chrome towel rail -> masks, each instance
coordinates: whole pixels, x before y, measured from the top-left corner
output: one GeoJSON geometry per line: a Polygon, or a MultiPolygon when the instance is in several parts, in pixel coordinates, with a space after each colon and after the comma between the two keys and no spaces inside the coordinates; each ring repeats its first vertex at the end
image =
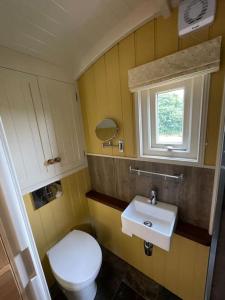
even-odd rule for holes
{"type": "Polygon", "coordinates": [[[165,181],[167,179],[173,179],[178,180],[182,182],[184,178],[184,175],[183,174],[177,175],[172,175],[160,173],[153,172],[147,171],[136,169],[135,169],[130,166],[129,168],[129,172],[132,173],[136,173],[138,176],[143,175],[152,175],[164,177],[165,181]]]}

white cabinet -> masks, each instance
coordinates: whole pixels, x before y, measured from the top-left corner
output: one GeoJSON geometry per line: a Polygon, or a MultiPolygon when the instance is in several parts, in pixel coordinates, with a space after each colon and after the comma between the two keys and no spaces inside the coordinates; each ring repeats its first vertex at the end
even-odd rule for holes
{"type": "Polygon", "coordinates": [[[81,126],[78,102],[76,100],[75,89],[73,85],[43,78],[39,78],[39,85],[47,127],[53,158],[60,158],[60,163],[55,164],[56,175],[79,166],[83,161],[84,151],[83,153],[82,141],[81,126]]]}
{"type": "Polygon", "coordinates": [[[57,180],[83,166],[85,162],[83,150],[83,142],[82,129],[80,120],[79,105],[76,101],[75,92],[75,88],[72,84],[68,84],[47,79],[39,78],[19,72],[0,69],[0,113],[6,134],[11,154],[19,181],[22,192],[25,193],[32,191],[53,181],[57,180]],[[52,164],[47,164],[47,160],[56,158],[60,158],[62,162],[55,162],[52,164]]]}
{"type": "MultiPolygon", "coordinates": [[[[48,176],[48,172],[52,172],[44,163],[50,153],[47,152],[47,146],[44,150],[36,118],[36,114],[43,114],[42,112],[34,109],[34,102],[40,102],[37,81],[35,77],[18,72],[4,70],[0,70],[0,112],[7,139],[19,182],[22,189],[26,187],[31,186],[38,182],[44,181],[48,176]]],[[[37,109],[41,109],[41,105],[37,105],[37,109]]]]}

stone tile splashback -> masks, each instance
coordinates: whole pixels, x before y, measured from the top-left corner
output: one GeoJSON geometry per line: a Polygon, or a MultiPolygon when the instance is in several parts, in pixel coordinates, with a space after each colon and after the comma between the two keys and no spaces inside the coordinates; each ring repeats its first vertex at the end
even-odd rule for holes
{"type": "Polygon", "coordinates": [[[212,194],[214,175],[214,169],[167,164],[156,163],[143,161],[104,157],[92,156],[88,156],[88,162],[92,186],[93,189],[99,192],[125,201],[130,202],[134,196],[138,194],[149,197],[149,193],[152,188],[157,188],[158,192],[158,200],[177,205],[179,209],[179,217],[184,221],[203,228],[208,229],[210,213],[212,194]],[[138,168],[143,170],[169,174],[184,174],[184,180],[182,183],[172,180],[164,180],[164,178],[153,176],[139,176],[129,173],[129,168],[130,164],[134,168],[138,168]]]}

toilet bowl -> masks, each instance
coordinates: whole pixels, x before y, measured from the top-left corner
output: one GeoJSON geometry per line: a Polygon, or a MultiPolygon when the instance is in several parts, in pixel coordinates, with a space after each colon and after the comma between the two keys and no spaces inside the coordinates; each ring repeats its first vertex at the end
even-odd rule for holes
{"type": "Polygon", "coordinates": [[[66,296],[70,300],[94,300],[97,290],[97,286],[95,281],[100,269],[102,261],[102,254],[100,246],[92,236],[84,232],[77,230],[73,230],[68,234],[47,252],[51,268],[55,278],[66,296]]]}

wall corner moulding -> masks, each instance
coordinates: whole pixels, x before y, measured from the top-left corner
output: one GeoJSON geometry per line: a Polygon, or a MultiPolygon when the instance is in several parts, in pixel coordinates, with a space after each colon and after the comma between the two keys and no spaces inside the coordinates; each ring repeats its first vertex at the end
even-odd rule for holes
{"type": "Polygon", "coordinates": [[[196,73],[210,73],[218,71],[220,66],[220,54],[222,37],[220,36],[213,39],[202,43],[197,45],[153,61],[128,70],[128,85],[131,92],[135,92],[140,89],[145,89],[151,85],[166,81],[183,76],[185,76],[196,73]]]}

